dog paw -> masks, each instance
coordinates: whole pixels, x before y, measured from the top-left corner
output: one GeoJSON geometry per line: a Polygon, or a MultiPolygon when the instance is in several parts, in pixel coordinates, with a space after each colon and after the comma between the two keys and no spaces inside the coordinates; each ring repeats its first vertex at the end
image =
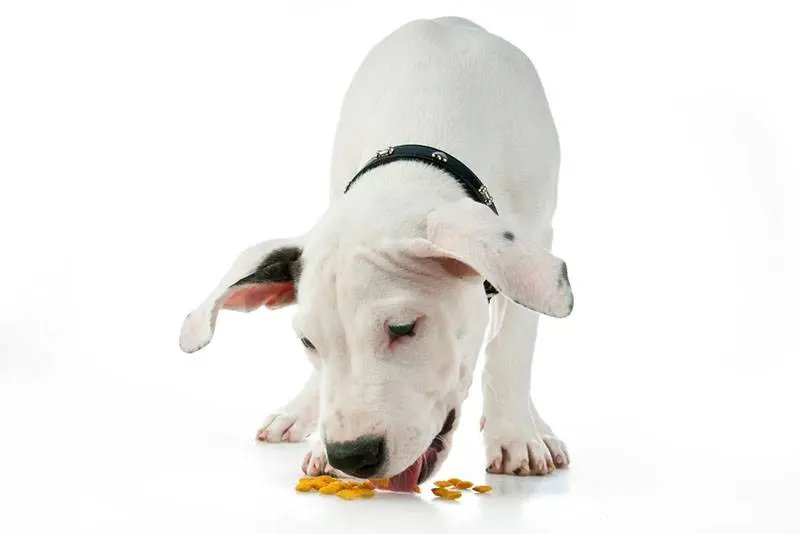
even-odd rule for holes
{"type": "Polygon", "coordinates": [[[320,440],[314,440],[311,446],[311,450],[305,455],[301,468],[306,475],[313,476],[318,476],[326,473],[326,469],[328,468],[326,452],[324,446],[320,440]]]}
{"type": "Polygon", "coordinates": [[[259,429],[257,435],[259,441],[272,443],[283,442],[297,442],[305,440],[315,429],[317,424],[317,415],[310,410],[301,410],[293,409],[291,406],[287,408],[269,415],[259,429]]]}
{"type": "Polygon", "coordinates": [[[518,418],[496,417],[488,417],[484,419],[483,430],[487,464],[486,472],[494,474],[505,474],[522,476],[535,475],[544,475],[552,473],[556,467],[567,466],[568,458],[563,442],[553,435],[543,436],[539,433],[535,422],[530,413],[518,418]]]}
{"type": "Polygon", "coordinates": [[[324,444],[318,439],[314,439],[311,445],[311,450],[305,456],[301,468],[304,473],[309,476],[319,476],[324,474],[340,478],[348,478],[345,474],[335,469],[327,463],[327,458],[324,444]]]}

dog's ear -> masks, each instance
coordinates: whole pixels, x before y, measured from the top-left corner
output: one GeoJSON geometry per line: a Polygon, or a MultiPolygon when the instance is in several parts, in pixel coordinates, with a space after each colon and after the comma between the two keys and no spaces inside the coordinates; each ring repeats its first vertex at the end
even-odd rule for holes
{"type": "Polygon", "coordinates": [[[221,309],[249,312],[263,306],[274,309],[296,303],[295,283],[299,278],[301,269],[302,239],[294,240],[273,240],[257,244],[241,252],[219,284],[196,309],[186,316],[181,330],[179,343],[182,350],[188,353],[194,352],[206,346],[212,339],[218,314],[221,309]]]}
{"type": "Polygon", "coordinates": [[[430,213],[427,220],[427,239],[419,239],[412,241],[412,251],[418,255],[443,260],[448,271],[459,276],[479,276],[489,281],[498,291],[522,306],[553,317],[566,317],[571,313],[574,300],[565,262],[553,255],[547,250],[533,241],[525,238],[506,221],[496,215],[486,206],[471,199],[465,199],[441,206],[430,213]]]}

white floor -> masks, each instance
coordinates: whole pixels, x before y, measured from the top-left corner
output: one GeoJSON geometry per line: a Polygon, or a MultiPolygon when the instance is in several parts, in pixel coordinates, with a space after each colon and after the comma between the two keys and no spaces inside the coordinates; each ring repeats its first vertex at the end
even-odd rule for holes
{"type": "Polygon", "coordinates": [[[797,126],[800,118],[796,20],[781,3],[671,2],[668,9],[641,2],[465,2],[408,0],[400,11],[346,3],[260,3],[223,9],[219,3],[142,2],[11,2],[0,5],[0,399],[0,534],[113,533],[421,532],[648,533],[800,533],[800,350],[797,126]],[[511,40],[532,57],[547,89],[562,142],[562,168],[554,250],[567,261],[576,297],[575,313],[566,320],[543,319],[534,364],[533,396],[539,410],[570,447],[572,468],[545,478],[486,478],[480,432],[480,387],[474,387],[452,453],[441,474],[494,484],[495,492],[451,503],[420,496],[379,495],[371,501],[353,502],[294,492],[304,445],[263,445],[253,439],[262,417],[292,397],[309,369],[289,325],[293,310],[222,315],[213,344],[193,356],[178,351],[177,338],[183,316],[212,288],[239,250],[261,240],[304,232],[327,204],[328,155],[341,97],[352,73],[373,42],[412,17],[464,15],[511,40]]]}

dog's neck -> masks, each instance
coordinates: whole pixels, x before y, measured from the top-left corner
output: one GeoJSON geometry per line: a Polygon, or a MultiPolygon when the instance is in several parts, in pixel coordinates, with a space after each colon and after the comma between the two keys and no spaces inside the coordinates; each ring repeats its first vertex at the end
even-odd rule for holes
{"type": "Polygon", "coordinates": [[[397,161],[371,170],[359,179],[346,194],[342,193],[335,197],[329,209],[315,230],[329,230],[343,233],[342,240],[370,243],[387,238],[401,238],[424,237],[426,230],[426,217],[433,209],[446,203],[464,198],[466,194],[461,185],[445,172],[424,163],[412,161],[397,161]]]}

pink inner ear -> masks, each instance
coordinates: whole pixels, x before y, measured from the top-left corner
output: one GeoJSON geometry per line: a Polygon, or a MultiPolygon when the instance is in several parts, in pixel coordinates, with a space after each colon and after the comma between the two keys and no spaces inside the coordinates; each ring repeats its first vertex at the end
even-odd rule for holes
{"type": "Polygon", "coordinates": [[[476,276],[480,276],[478,272],[468,265],[459,260],[447,257],[435,258],[438,263],[450,274],[457,277],[466,278],[476,276]]]}
{"type": "Polygon", "coordinates": [[[223,308],[249,312],[263,305],[269,308],[276,308],[294,302],[295,295],[293,282],[284,282],[282,283],[256,284],[242,287],[227,297],[223,305],[223,308]]]}

